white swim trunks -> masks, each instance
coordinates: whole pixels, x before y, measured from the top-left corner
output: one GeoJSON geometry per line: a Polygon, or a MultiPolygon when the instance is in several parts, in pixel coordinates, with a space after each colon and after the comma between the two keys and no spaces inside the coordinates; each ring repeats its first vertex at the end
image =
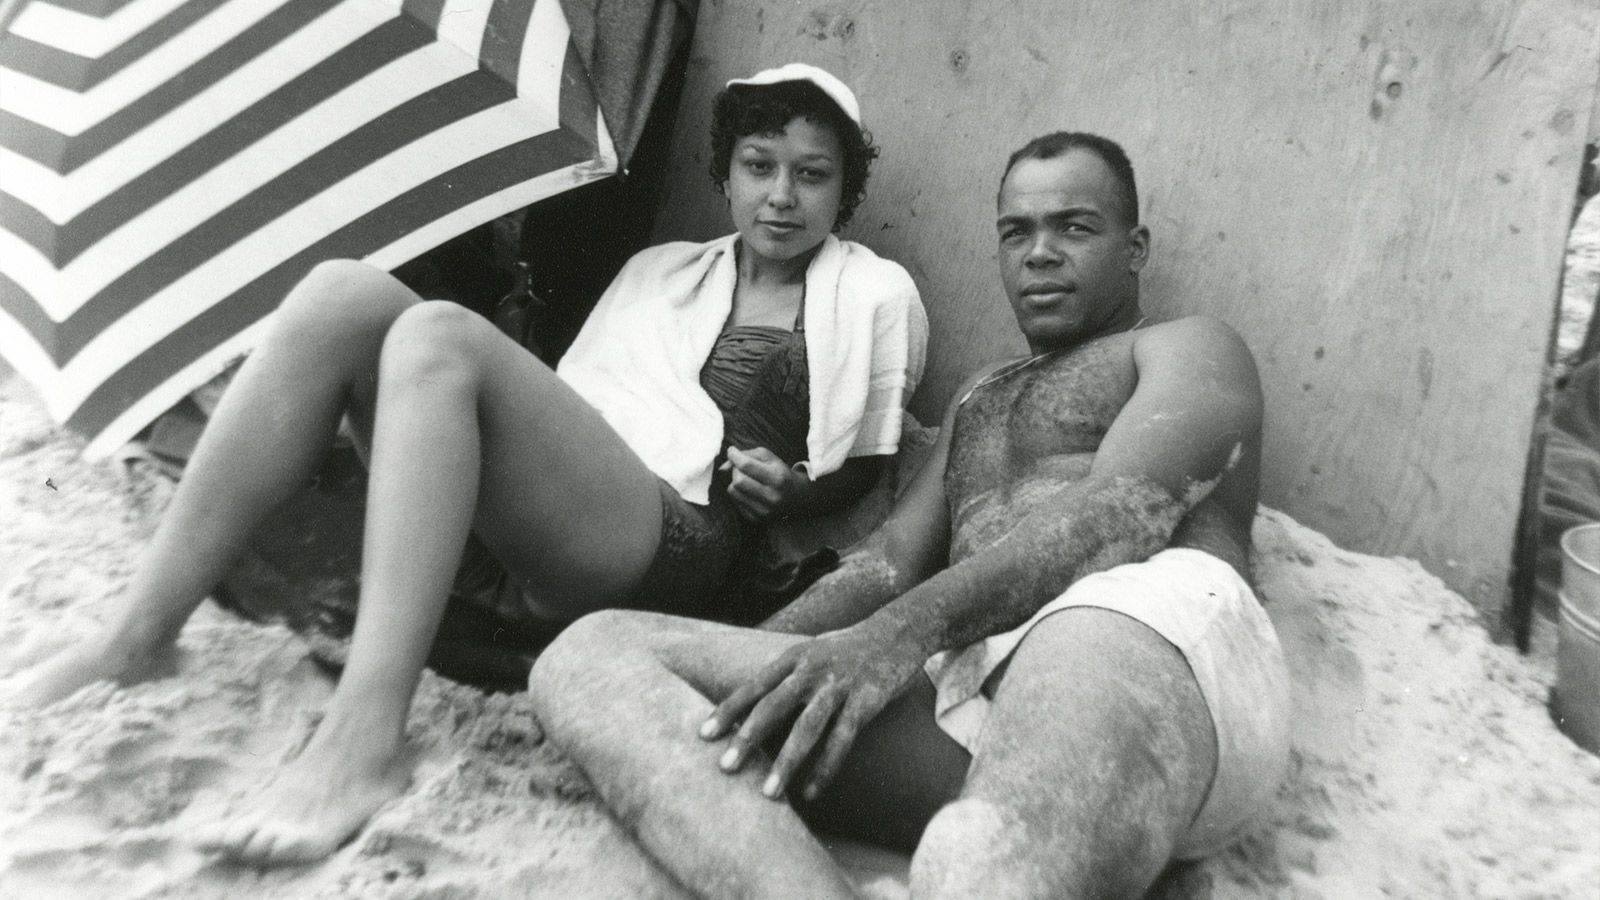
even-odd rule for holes
{"type": "Polygon", "coordinates": [[[935,654],[925,667],[937,690],[936,713],[939,727],[969,750],[975,747],[991,701],[981,692],[984,682],[1016,649],[1030,629],[1047,616],[1071,607],[1098,607],[1122,613],[1152,628],[1184,654],[1210,710],[1217,739],[1217,769],[1205,802],[1173,854],[1180,858],[1198,858],[1222,849],[1237,840],[1266,811],[1287,768],[1289,744],[1289,679],[1275,630],[1247,582],[1230,565],[1203,551],[1176,547],[1160,552],[1145,562],[1125,565],[1084,577],[1019,627],[958,651],[935,654]]]}

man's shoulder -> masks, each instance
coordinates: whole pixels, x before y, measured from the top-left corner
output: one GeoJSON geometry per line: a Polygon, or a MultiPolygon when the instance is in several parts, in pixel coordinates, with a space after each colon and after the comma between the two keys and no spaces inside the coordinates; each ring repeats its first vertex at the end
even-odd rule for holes
{"type": "Polygon", "coordinates": [[[1253,355],[1241,336],[1227,323],[1213,316],[1195,315],[1152,326],[1144,330],[1132,351],[1141,387],[1148,386],[1158,394],[1188,402],[1200,394],[1230,397],[1248,406],[1259,407],[1262,403],[1260,377],[1253,355]]]}
{"type": "Polygon", "coordinates": [[[1140,365],[1157,364],[1169,359],[1191,362],[1197,358],[1207,358],[1254,362],[1249,349],[1237,331],[1221,319],[1206,314],[1197,314],[1151,325],[1137,331],[1133,347],[1136,359],[1140,365]]]}
{"type": "Polygon", "coordinates": [[[1165,339],[1184,340],[1213,340],[1231,338],[1238,339],[1238,332],[1222,319],[1208,314],[1192,314],[1146,326],[1135,333],[1142,337],[1160,336],[1165,339]]]}

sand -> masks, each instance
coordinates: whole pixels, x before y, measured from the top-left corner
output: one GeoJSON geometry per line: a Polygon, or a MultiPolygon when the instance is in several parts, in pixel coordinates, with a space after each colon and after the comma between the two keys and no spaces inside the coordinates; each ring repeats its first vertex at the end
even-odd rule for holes
{"type": "MultiPolygon", "coordinates": [[[[104,898],[455,900],[486,898],[674,898],[683,896],[597,805],[580,773],[548,746],[524,696],[484,694],[425,673],[408,735],[416,772],[412,790],[380,811],[365,832],[322,865],[265,874],[217,863],[187,847],[192,828],[252,789],[312,726],[332,684],[288,630],[246,624],[207,604],[186,628],[176,675],[125,689],[96,685],[43,712],[0,714],[0,897],[33,900],[104,898]]],[[[1600,898],[1600,759],[1576,747],[1554,727],[1545,707],[1553,667],[1548,655],[1527,657],[1489,641],[1469,604],[1411,561],[1350,554],[1277,511],[1263,510],[1256,529],[1261,590],[1290,654],[1296,701],[1294,769],[1263,828],[1236,848],[1169,878],[1163,898],[1561,898],[1600,898]]],[[[53,427],[30,391],[12,375],[0,380],[0,678],[84,633],[105,615],[171,491],[171,482],[146,468],[78,460],[79,441],[53,427]]],[[[879,899],[904,896],[889,860],[854,857],[865,894],[879,899]]]]}

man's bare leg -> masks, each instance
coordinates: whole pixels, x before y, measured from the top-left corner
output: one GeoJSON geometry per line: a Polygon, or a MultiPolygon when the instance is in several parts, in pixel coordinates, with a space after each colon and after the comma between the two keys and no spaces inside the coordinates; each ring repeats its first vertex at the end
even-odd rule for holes
{"type": "Polygon", "coordinates": [[[1205,799],[1215,767],[1215,734],[1204,700],[1183,656],[1152,629],[1117,613],[1094,608],[1072,608],[1048,617],[1029,632],[1001,678],[962,798],[941,811],[929,826],[911,866],[912,896],[920,900],[951,898],[1138,898],[1159,874],[1205,799]]]}
{"type": "Polygon", "coordinates": [[[660,532],[660,501],[655,479],[596,413],[537,360],[482,318],[454,304],[428,303],[411,308],[394,324],[384,345],[372,442],[361,596],[349,657],[324,718],[305,748],[239,816],[206,836],[201,843],[247,864],[266,865],[306,862],[325,857],[362,826],[380,806],[404,790],[410,775],[401,755],[410,703],[435,636],[469,529],[476,526],[486,542],[511,546],[544,564],[545,582],[561,587],[580,582],[579,601],[603,605],[622,600],[648,567],[660,532]],[[586,529],[600,533],[575,542],[566,536],[586,529]],[[573,523],[572,510],[582,508],[582,524],[573,523]]]}
{"type": "Polygon", "coordinates": [[[241,552],[249,535],[272,510],[306,484],[331,443],[347,403],[370,403],[374,373],[385,333],[404,309],[421,299],[387,276],[361,264],[344,261],[320,265],[289,294],[265,340],[242,366],[205,431],[117,612],[99,635],[48,660],[19,678],[18,693],[6,702],[38,707],[61,699],[96,681],[137,682],[172,667],[172,646],[184,623],[241,552]]]}
{"type": "MultiPolygon", "coordinates": [[[[571,626],[537,661],[529,684],[536,708],[552,740],[584,769],[610,810],[652,856],[689,889],[705,897],[846,898],[855,896],[831,857],[786,802],[769,800],[759,793],[766,769],[758,760],[735,775],[723,774],[716,764],[727,743],[701,741],[696,734],[719,699],[801,637],[635,612],[607,612],[589,616],[571,626]]],[[[917,698],[926,709],[919,715],[898,701],[862,734],[844,772],[819,804],[825,819],[853,807],[878,810],[888,821],[861,824],[867,836],[919,831],[928,814],[956,790],[967,759],[958,748],[941,756],[945,770],[926,774],[919,758],[871,759],[894,750],[881,731],[898,721],[931,721],[931,695],[924,690],[917,698]],[[947,792],[943,797],[917,796],[917,785],[947,792]],[[859,794],[877,790],[886,792],[877,800],[859,794]]]]}
{"type": "Polygon", "coordinates": [[[972,760],[971,755],[938,727],[934,716],[935,696],[933,684],[920,673],[902,697],[892,703],[861,731],[838,774],[818,798],[799,809],[803,819],[819,835],[846,838],[911,854],[921,841],[925,827],[939,810],[959,796],[972,760]]]}

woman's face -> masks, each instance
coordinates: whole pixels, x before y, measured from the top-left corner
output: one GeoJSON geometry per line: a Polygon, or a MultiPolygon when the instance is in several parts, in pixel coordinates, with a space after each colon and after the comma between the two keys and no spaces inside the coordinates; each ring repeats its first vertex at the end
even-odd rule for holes
{"type": "Polygon", "coordinates": [[[843,154],[839,138],[830,127],[797,117],[789,121],[781,133],[740,137],[733,147],[726,190],[732,218],[746,251],[771,261],[789,261],[818,247],[832,230],[839,211],[842,192],[843,154]]]}

